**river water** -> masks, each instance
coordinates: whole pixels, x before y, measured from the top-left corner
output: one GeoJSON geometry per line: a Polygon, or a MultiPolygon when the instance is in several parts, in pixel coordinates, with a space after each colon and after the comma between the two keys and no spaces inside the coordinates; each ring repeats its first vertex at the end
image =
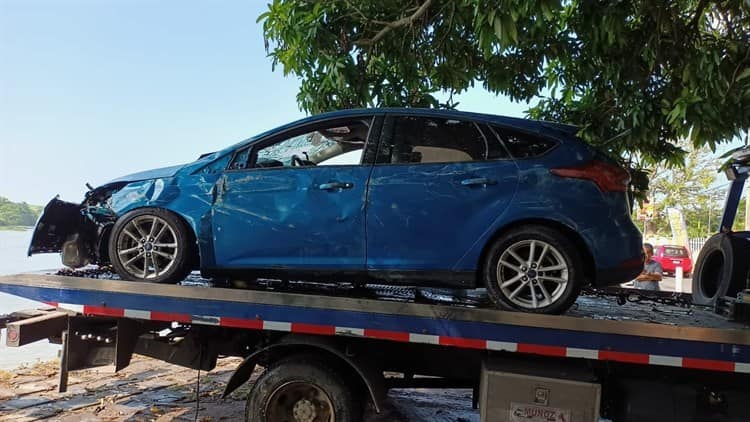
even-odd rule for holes
{"type": "MultiPolygon", "coordinates": [[[[59,254],[50,254],[36,255],[30,258],[26,254],[31,234],[31,230],[21,231],[8,231],[0,230],[0,275],[14,274],[24,272],[57,268],[61,267],[59,254]]],[[[0,330],[0,369],[8,370],[24,364],[30,364],[51,359],[57,356],[60,346],[51,344],[44,340],[19,348],[8,348],[5,344],[5,330],[0,330]]],[[[44,305],[37,302],[6,294],[0,292],[0,314],[5,314],[16,311],[44,305]]]]}

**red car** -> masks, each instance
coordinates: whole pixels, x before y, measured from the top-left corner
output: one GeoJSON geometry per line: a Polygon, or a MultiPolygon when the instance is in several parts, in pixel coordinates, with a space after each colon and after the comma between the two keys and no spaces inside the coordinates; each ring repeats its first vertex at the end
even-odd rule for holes
{"type": "Polygon", "coordinates": [[[682,266],[684,277],[689,277],[692,271],[693,264],[688,251],[686,247],[674,245],[662,245],[655,248],[653,259],[661,264],[661,265],[665,274],[674,275],[677,267],[682,266]]]}

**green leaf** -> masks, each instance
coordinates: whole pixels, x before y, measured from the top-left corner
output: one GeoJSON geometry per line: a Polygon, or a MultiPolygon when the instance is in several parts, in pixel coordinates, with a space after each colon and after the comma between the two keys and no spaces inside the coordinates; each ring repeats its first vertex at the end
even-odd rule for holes
{"type": "Polygon", "coordinates": [[[259,23],[267,18],[271,15],[270,11],[267,11],[258,16],[257,20],[256,18],[256,23],[259,23]]]}
{"type": "Polygon", "coordinates": [[[497,40],[503,41],[503,34],[501,18],[499,16],[494,19],[493,25],[495,36],[499,39],[497,40]]]}
{"type": "Polygon", "coordinates": [[[750,67],[748,67],[737,76],[736,81],[739,81],[744,79],[750,77],[750,67]]]}

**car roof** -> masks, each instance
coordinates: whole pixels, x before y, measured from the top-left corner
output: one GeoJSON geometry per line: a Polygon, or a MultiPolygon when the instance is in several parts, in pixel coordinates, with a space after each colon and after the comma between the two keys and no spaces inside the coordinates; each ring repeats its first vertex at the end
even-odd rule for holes
{"type": "Polygon", "coordinates": [[[267,130],[221,150],[218,154],[222,155],[227,152],[252,143],[261,138],[306,124],[339,118],[392,114],[422,116],[433,116],[437,117],[476,120],[499,125],[512,127],[530,132],[547,134],[551,131],[567,135],[575,135],[580,129],[576,126],[552,122],[480,113],[441,109],[415,108],[383,107],[381,108],[355,108],[322,113],[310,116],[267,130]]]}
{"type": "Polygon", "coordinates": [[[361,108],[341,110],[323,113],[307,117],[294,123],[301,124],[318,120],[323,120],[340,117],[344,117],[360,115],[391,114],[423,116],[448,117],[476,120],[510,126],[531,131],[536,131],[552,129],[572,135],[578,132],[579,128],[577,126],[553,122],[520,118],[489,114],[446,109],[411,108],[397,107],[383,107],[381,108],[361,108]]]}

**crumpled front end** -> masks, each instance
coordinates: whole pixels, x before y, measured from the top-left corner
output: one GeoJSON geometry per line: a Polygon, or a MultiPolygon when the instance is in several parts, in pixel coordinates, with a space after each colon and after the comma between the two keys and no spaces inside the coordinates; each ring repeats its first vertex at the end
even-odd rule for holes
{"type": "Polygon", "coordinates": [[[106,200],[114,189],[100,189],[88,193],[82,204],[77,204],[64,201],[55,196],[45,207],[43,212],[36,224],[28,251],[29,256],[41,253],[60,253],[65,266],[73,268],[79,268],[93,263],[102,265],[108,263],[108,257],[106,251],[106,244],[107,234],[116,220],[116,216],[107,205],[106,200]]]}

